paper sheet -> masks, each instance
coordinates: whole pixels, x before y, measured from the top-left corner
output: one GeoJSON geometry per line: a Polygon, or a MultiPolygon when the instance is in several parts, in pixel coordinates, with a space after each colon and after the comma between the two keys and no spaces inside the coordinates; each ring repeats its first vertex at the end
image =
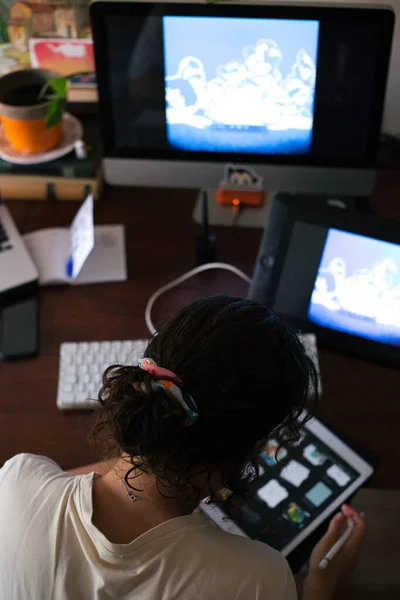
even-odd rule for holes
{"type": "Polygon", "coordinates": [[[65,267],[66,261],[68,257],[70,240],[69,237],[69,230],[66,228],[49,228],[36,231],[23,236],[24,242],[37,268],[39,275],[39,281],[40,285],[48,285],[60,283],[68,283],[69,280],[66,274],[65,267]]]}
{"type": "Polygon", "coordinates": [[[73,285],[117,281],[125,281],[127,276],[124,225],[111,225],[109,226],[97,226],[94,228],[95,234],[95,244],[93,249],[75,280],[71,282],[73,285]]]}
{"type": "Polygon", "coordinates": [[[90,193],[78,211],[70,227],[70,250],[68,260],[65,267],[67,274],[71,279],[75,279],[78,275],[89,255],[92,251],[95,243],[93,209],[93,197],[90,193]]]}

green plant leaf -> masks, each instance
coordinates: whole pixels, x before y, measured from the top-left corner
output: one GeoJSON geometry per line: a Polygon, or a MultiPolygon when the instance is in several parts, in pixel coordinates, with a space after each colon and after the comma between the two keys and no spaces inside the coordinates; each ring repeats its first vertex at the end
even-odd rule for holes
{"type": "Polygon", "coordinates": [[[43,85],[40,91],[38,98],[40,101],[41,99],[48,100],[55,98],[66,99],[68,91],[68,80],[65,78],[53,78],[53,79],[46,81],[43,85]]]}
{"type": "Polygon", "coordinates": [[[47,129],[58,124],[61,120],[63,115],[64,109],[63,101],[57,98],[58,99],[53,99],[49,102],[46,115],[45,116],[45,123],[47,129]]]}
{"type": "Polygon", "coordinates": [[[65,99],[67,96],[68,87],[68,83],[67,79],[63,78],[55,78],[48,81],[48,87],[50,87],[59,98],[65,99]]]}

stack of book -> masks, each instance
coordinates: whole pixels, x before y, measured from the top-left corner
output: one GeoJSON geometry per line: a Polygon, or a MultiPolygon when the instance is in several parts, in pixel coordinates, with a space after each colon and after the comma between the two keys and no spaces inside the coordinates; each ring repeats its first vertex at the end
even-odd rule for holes
{"type": "Polygon", "coordinates": [[[84,131],[83,137],[87,151],[87,157],[82,159],[77,158],[74,151],[62,157],[47,163],[35,165],[16,165],[0,159],[0,195],[5,200],[19,199],[40,200],[84,200],[90,192],[96,199],[100,193],[101,179],[101,144],[100,125],[96,116],[86,116],[81,119],[84,131]]]}

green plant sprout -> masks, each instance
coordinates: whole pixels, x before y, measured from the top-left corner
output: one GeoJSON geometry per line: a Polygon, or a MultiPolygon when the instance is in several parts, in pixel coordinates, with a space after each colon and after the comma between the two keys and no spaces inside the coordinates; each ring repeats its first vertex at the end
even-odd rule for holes
{"type": "Polygon", "coordinates": [[[68,87],[68,79],[59,77],[49,80],[44,84],[39,94],[39,99],[48,100],[49,102],[45,116],[45,125],[47,129],[58,124],[61,120],[63,115],[65,102],[67,97],[68,87]]]}

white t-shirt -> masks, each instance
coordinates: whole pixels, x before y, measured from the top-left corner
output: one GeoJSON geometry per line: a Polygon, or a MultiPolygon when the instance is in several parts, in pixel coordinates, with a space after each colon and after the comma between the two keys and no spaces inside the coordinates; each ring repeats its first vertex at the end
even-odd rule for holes
{"type": "Polygon", "coordinates": [[[170,520],[150,530],[128,544],[112,544],[92,523],[92,490],[93,474],[79,476],[66,473],[50,459],[29,454],[20,454],[5,463],[0,472],[0,598],[6,600],[112,600],[295,600],[297,596],[292,575],[285,559],[267,545],[217,530],[203,515],[198,513],[170,520]]]}

